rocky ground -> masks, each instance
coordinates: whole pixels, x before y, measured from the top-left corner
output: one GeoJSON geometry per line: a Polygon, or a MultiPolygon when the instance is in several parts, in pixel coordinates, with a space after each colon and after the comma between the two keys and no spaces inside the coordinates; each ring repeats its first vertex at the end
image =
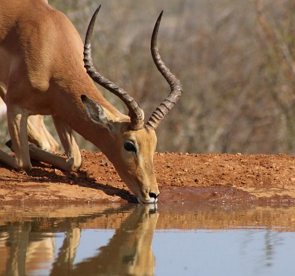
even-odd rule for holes
{"type": "MultiPolygon", "coordinates": [[[[159,203],[173,202],[177,203],[198,204],[202,203],[243,204],[295,205],[295,157],[284,155],[255,155],[233,154],[193,154],[159,153],[155,155],[155,166],[161,193],[159,203]]],[[[83,165],[80,171],[76,173],[65,173],[44,164],[35,163],[32,171],[28,173],[15,171],[4,167],[0,167],[0,205],[14,204],[71,203],[116,203],[134,201],[134,197],[129,192],[125,185],[120,179],[110,162],[100,153],[92,153],[83,151],[83,165]]]]}

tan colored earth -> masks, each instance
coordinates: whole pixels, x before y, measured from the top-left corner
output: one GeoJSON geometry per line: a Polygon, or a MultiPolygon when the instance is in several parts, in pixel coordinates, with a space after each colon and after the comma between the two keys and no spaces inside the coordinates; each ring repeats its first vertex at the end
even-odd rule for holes
{"type": "MultiPolygon", "coordinates": [[[[155,158],[155,166],[161,195],[158,203],[198,204],[203,203],[215,204],[252,204],[295,205],[295,157],[284,155],[255,155],[233,154],[190,154],[168,153],[156,153],[155,158]]],[[[45,164],[35,163],[31,172],[18,172],[4,167],[0,167],[0,205],[12,204],[75,203],[117,203],[135,201],[125,185],[120,179],[110,162],[100,153],[92,153],[83,151],[83,165],[78,173],[66,173],[45,164]]]]}

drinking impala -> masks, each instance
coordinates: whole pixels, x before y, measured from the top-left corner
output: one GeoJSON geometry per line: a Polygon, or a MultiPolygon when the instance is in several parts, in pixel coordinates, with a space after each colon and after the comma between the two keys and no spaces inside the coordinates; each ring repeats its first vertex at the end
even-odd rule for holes
{"type": "MultiPolygon", "coordinates": [[[[32,166],[31,158],[48,163],[63,170],[77,170],[81,164],[81,157],[79,148],[73,136],[73,129],[99,148],[113,164],[122,179],[136,196],[141,203],[156,203],[159,192],[153,166],[153,157],[157,143],[156,130],[160,122],[173,107],[179,98],[182,90],[180,83],[163,62],[159,54],[157,46],[157,36],[162,15],[162,12],[156,21],[151,40],[151,51],[153,59],[158,69],[170,85],[171,91],[167,98],[157,107],[148,120],[144,123],[144,113],[135,100],[124,90],[106,78],[94,68],[91,56],[91,38],[96,17],[100,7],[95,12],[88,27],[84,48],[84,64],[83,60],[83,44],[77,31],[65,15],[49,6],[45,0],[1,0],[0,5],[0,86],[7,109],[8,127],[12,142],[13,156],[0,150],[0,161],[13,168],[29,170],[32,166]],[[28,136],[34,136],[36,140],[49,139],[45,127],[41,128],[38,136],[38,120],[29,120],[31,127],[27,127],[29,115],[51,115],[67,157],[64,158],[28,142],[28,136]],[[129,114],[124,115],[105,99],[95,85],[93,80],[120,98],[127,107],[129,114]]],[[[42,141],[36,144],[42,145],[42,141]]]]}

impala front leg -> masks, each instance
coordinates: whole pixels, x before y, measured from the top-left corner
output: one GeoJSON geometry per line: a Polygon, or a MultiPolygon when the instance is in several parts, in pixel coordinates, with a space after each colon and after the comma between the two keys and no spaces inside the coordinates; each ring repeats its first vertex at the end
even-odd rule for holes
{"type": "Polygon", "coordinates": [[[29,153],[28,141],[27,132],[27,122],[28,114],[22,110],[16,107],[9,107],[7,111],[8,127],[12,142],[12,146],[15,154],[15,158],[6,153],[0,150],[0,161],[6,164],[15,169],[23,169],[28,170],[32,168],[29,153]]]}
{"type": "Polygon", "coordinates": [[[40,161],[50,164],[56,167],[65,171],[72,171],[78,170],[81,165],[81,156],[79,148],[74,138],[72,129],[70,128],[63,122],[54,118],[55,126],[66,154],[68,158],[61,157],[47,151],[41,149],[32,144],[30,146],[30,154],[31,158],[40,161]]]}
{"type": "Polygon", "coordinates": [[[53,116],[54,123],[61,142],[66,154],[71,161],[72,159],[72,165],[71,170],[78,170],[80,167],[82,162],[80,150],[76,142],[76,140],[74,136],[73,131],[66,123],[61,120],[54,117],[53,116]]]}
{"type": "Polygon", "coordinates": [[[36,116],[30,116],[28,119],[28,137],[30,142],[32,142],[37,145],[42,149],[46,151],[55,152],[59,152],[59,146],[57,142],[49,132],[46,127],[44,123],[43,116],[39,115],[34,115],[36,116]]]}

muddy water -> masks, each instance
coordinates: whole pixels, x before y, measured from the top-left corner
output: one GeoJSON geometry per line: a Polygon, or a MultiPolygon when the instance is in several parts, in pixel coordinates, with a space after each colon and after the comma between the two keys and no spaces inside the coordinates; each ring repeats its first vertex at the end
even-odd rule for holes
{"type": "Polygon", "coordinates": [[[260,207],[185,205],[179,205],[148,207],[132,205],[120,206],[116,205],[86,206],[25,206],[19,207],[3,206],[0,211],[0,275],[7,275],[295,275],[294,253],[295,249],[295,207],[260,207]]]}

